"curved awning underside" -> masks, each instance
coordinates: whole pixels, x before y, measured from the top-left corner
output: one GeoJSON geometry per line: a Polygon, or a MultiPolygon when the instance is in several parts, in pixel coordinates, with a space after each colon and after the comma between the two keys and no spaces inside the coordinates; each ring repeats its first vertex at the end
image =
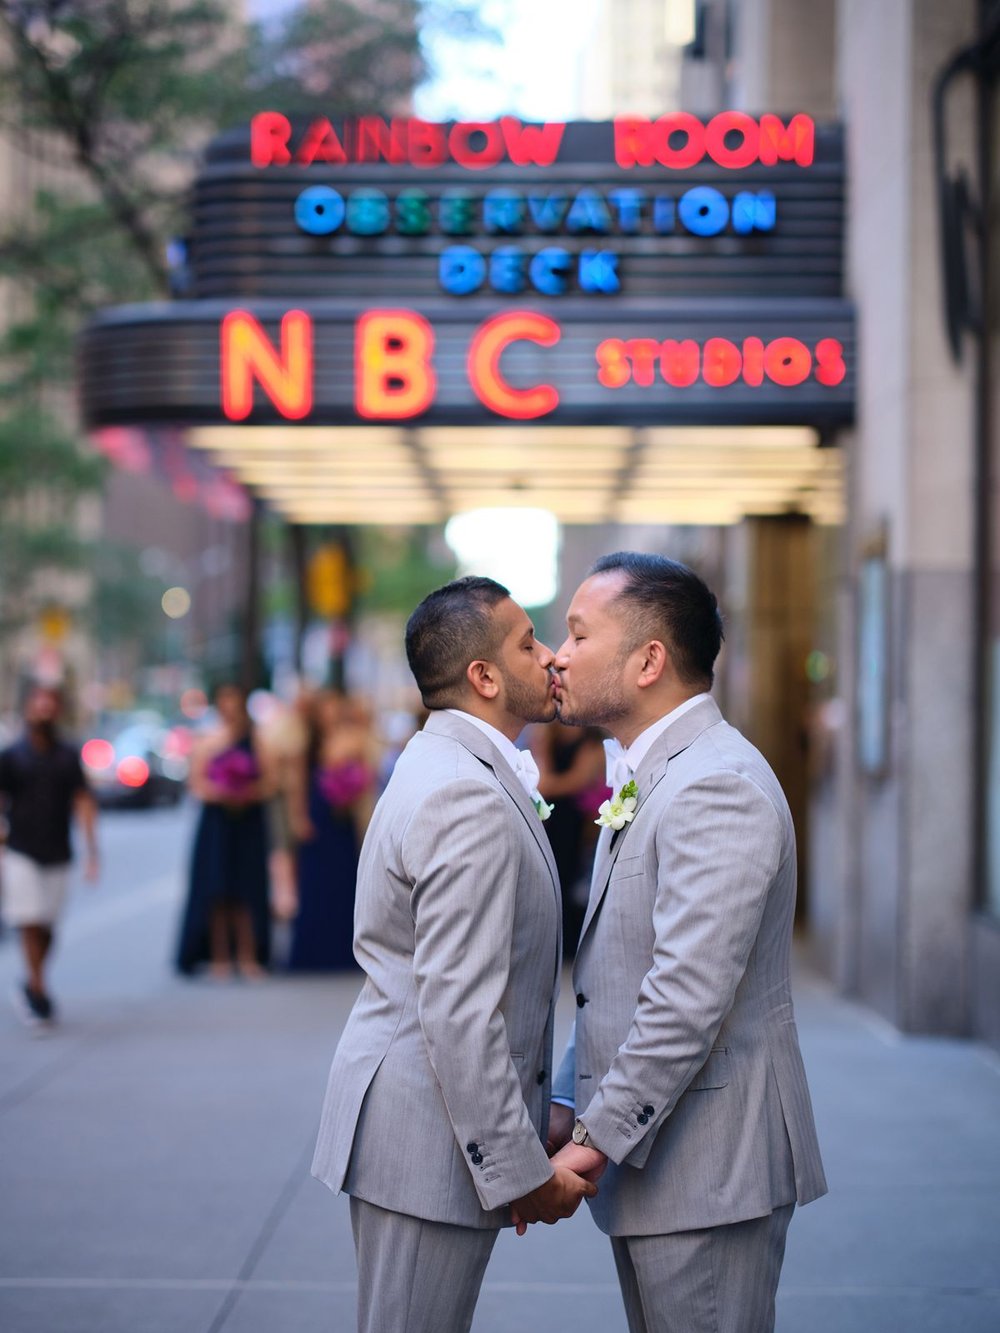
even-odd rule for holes
{"type": "Polygon", "coordinates": [[[815,430],[805,427],[692,427],[631,429],[615,427],[439,427],[416,429],[385,427],[214,427],[188,430],[187,441],[295,523],[437,523],[457,512],[489,506],[524,506],[548,509],[564,523],[730,524],[749,514],[803,513],[824,524],[841,522],[843,506],[842,450],[819,447],[815,430]]]}

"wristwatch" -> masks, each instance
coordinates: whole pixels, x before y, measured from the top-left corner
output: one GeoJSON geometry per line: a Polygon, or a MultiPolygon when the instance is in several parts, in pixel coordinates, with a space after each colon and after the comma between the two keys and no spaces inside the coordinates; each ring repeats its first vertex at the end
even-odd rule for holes
{"type": "Polygon", "coordinates": [[[581,1120],[577,1119],[574,1124],[571,1137],[573,1143],[579,1146],[592,1146],[588,1132],[586,1127],[581,1120]]]}

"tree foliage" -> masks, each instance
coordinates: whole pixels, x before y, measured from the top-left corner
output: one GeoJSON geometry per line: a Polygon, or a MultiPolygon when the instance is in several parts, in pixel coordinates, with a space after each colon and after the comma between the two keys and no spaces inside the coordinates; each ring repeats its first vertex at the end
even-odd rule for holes
{"type": "Polygon", "coordinates": [[[456,565],[439,529],[416,527],[392,529],[364,529],[360,536],[357,559],[366,576],[362,584],[358,601],[360,610],[376,613],[406,615],[429,593],[455,576],[456,565]]]}
{"type": "MultiPolygon", "coordinates": [[[[32,199],[18,201],[10,225],[0,229],[0,283],[6,284],[14,314],[0,333],[0,554],[17,558],[0,592],[0,622],[32,615],[32,575],[56,567],[91,567],[100,593],[113,564],[77,536],[71,539],[74,498],[100,485],[101,469],[82,451],[69,410],[75,336],[84,319],[105,305],[168,295],[167,242],[181,224],[185,190],[199,152],[211,135],[268,105],[288,111],[397,110],[427,69],[422,32],[483,33],[474,5],[439,0],[311,0],[266,23],[240,24],[223,0],[0,0],[0,134],[42,168],[42,183],[32,199]],[[18,570],[17,596],[10,595],[13,567],[18,570]]],[[[102,612],[100,619],[109,632],[117,619],[102,612]]]]}

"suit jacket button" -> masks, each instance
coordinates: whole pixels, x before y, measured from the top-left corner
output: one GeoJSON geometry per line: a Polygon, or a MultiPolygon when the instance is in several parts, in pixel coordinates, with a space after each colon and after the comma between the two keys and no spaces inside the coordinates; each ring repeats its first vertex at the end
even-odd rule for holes
{"type": "Polygon", "coordinates": [[[544,1070],[540,1070],[537,1074],[536,1081],[538,1085],[543,1085],[545,1081],[546,1075],[544,1070]]]}
{"type": "Polygon", "coordinates": [[[466,1151],[470,1154],[474,1154],[478,1152],[478,1144],[475,1142],[469,1142],[466,1146],[466,1151]]]}
{"type": "Polygon", "coordinates": [[[576,1003],[578,1008],[582,1008],[587,1002],[587,997],[581,992],[576,995],[576,1003]]]}
{"type": "Polygon", "coordinates": [[[638,1124],[643,1125],[647,1123],[649,1118],[645,1113],[639,1113],[636,1118],[638,1124]]]}
{"type": "Polygon", "coordinates": [[[648,1104],[643,1107],[643,1113],[648,1117],[652,1117],[655,1113],[653,1106],[648,1104]]]}
{"type": "Polygon", "coordinates": [[[476,1152],[471,1155],[471,1160],[474,1165],[478,1166],[483,1163],[483,1156],[478,1152],[476,1152]]]}

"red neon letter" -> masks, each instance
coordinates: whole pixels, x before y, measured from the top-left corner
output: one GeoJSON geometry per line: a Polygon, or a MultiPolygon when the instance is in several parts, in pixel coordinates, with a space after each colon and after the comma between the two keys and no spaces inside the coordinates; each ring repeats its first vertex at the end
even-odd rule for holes
{"type": "Polygon", "coordinates": [[[827,338],[819,341],[815,347],[816,367],[816,379],[824,385],[834,387],[842,382],[846,374],[846,366],[844,361],[842,344],[837,339],[827,338]]]}
{"type": "Polygon", "coordinates": [[[272,165],[287,165],[292,159],[287,143],[291,135],[291,123],[285,116],[276,112],[262,112],[253,116],[251,120],[250,152],[252,165],[256,167],[266,167],[272,165]]]}
{"type": "Polygon", "coordinates": [[[705,153],[705,130],[700,120],[690,113],[680,112],[662,116],[655,124],[656,157],[661,164],[672,169],[683,169],[691,167],[700,162],[705,153]],[[670,140],[675,133],[685,134],[686,141],[681,148],[671,147],[670,140]]]}
{"type": "Polygon", "coordinates": [[[763,165],[773,165],[780,161],[793,161],[804,168],[811,165],[814,159],[815,131],[814,121],[807,115],[801,113],[794,116],[786,128],[778,116],[771,114],[763,114],[760,121],[759,159],[763,165]]]}
{"type": "Polygon", "coordinates": [[[324,117],[311,122],[296,152],[296,163],[308,166],[316,162],[338,164],[347,163],[347,155],[330,121],[324,117]]]}
{"type": "Polygon", "coordinates": [[[518,166],[551,166],[558,155],[565,127],[564,123],[547,123],[541,126],[523,125],[518,119],[506,116],[501,118],[500,123],[508,154],[512,162],[518,166]]]}
{"type": "Polygon", "coordinates": [[[499,363],[503,351],[513,342],[524,340],[546,347],[554,346],[562,336],[560,326],[550,318],[532,311],[516,311],[495,316],[478,329],[471,343],[467,361],[470,383],[477,396],[486,407],[500,415],[519,420],[529,420],[548,414],[559,404],[559,394],[552,385],[542,384],[530,389],[515,389],[500,374],[499,363]]]}
{"type": "Polygon", "coordinates": [[[767,376],[775,383],[785,387],[791,387],[802,383],[807,379],[812,367],[812,356],[807,346],[796,338],[782,337],[773,340],[767,344],[764,354],[764,366],[767,376]]]}
{"type": "Polygon", "coordinates": [[[698,376],[701,358],[699,344],[693,339],[678,340],[668,339],[662,343],[660,364],[662,376],[666,383],[673,387],[687,387],[694,383],[698,376]]]}
{"type": "Polygon", "coordinates": [[[654,383],[657,358],[661,347],[653,338],[629,339],[625,345],[626,354],[630,358],[633,379],[638,386],[649,387],[654,383]]]}
{"type": "Polygon", "coordinates": [[[484,169],[495,165],[503,158],[504,144],[500,128],[495,122],[458,122],[452,128],[449,135],[449,145],[452,157],[459,165],[471,169],[484,169]],[[478,150],[472,147],[470,141],[473,135],[485,135],[485,142],[478,150]]]}
{"type": "Polygon", "coordinates": [[[237,310],[225,315],[221,328],[221,387],[223,413],[229,420],[244,421],[253,411],[253,386],[256,378],[280,415],[288,419],[297,420],[307,416],[312,406],[313,365],[312,348],[312,319],[305,312],[297,310],[288,311],[281,320],[281,354],[276,351],[256,318],[248,312],[237,310]]]}
{"type": "Polygon", "coordinates": [[[715,387],[725,387],[733,383],[739,376],[743,364],[740,352],[736,345],[726,338],[709,338],[704,344],[702,373],[706,384],[715,387]]]}
{"type": "Polygon", "coordinates": [[[399,165],[406,161],[407,120],[394,118],[389,124],[380,116],[363,116],[358,119],[356,129],[356,161],[361,162],[374,162],[383,161],[399,165]]]}
{"type": "Polygon", "coordinates": [[[758,159],[759,131],[757,123],[751,116],[741,112],[731,111],[715,115],[706,127],[705,140],[709,156],[720,166],[732,169],[746,168],[758,159]],[[731,148],[726,145],[726,136],[730,133],[739,133],[743,138],[738,147],[731,148]]]}
{"type": "Polygon", "coordinates": [[[418,167],[432,167],[442,164],[446,157],[446,144],[444,130],[440,124],[428,122],[415,118],[409,121],[409,157],[412,164],[418,167]]]}
{"type": "Polygon", "coordinates": [[[622,387],[629,382],[631,375],[630,365],[625,350],[625,344],[620,338],[604,339],[596,348],[596,357],[598,364],[598,380],[605,387],[616,389],[622,387]]]}
{"type": "Polygon", "coordinates": [[[757,337],[749,337],[743,340],[742,352],[743,358],[743,379],[748,385],[756,387],[763,383],[764,373],[764,346],[762,340],[757,337]]]}
{"type": "Polygon", "coordinates": [[[637,165],[649,167],[654,164],[653,138],[651,122],[645,118],[627,116],[614,118],[614,147],[616,164],[624,168],[630,168],[637,165]]]}
{"type": "Polygon", "coordinates": [[[433,402],[437,380],[430,360],[435,338],[430,324],[417,313],[402,309],[372,310],[357,321],[355,344],[355,403],[358,414],[367,419],[400,419],[412,417],[425,411],[433,402]]]}

